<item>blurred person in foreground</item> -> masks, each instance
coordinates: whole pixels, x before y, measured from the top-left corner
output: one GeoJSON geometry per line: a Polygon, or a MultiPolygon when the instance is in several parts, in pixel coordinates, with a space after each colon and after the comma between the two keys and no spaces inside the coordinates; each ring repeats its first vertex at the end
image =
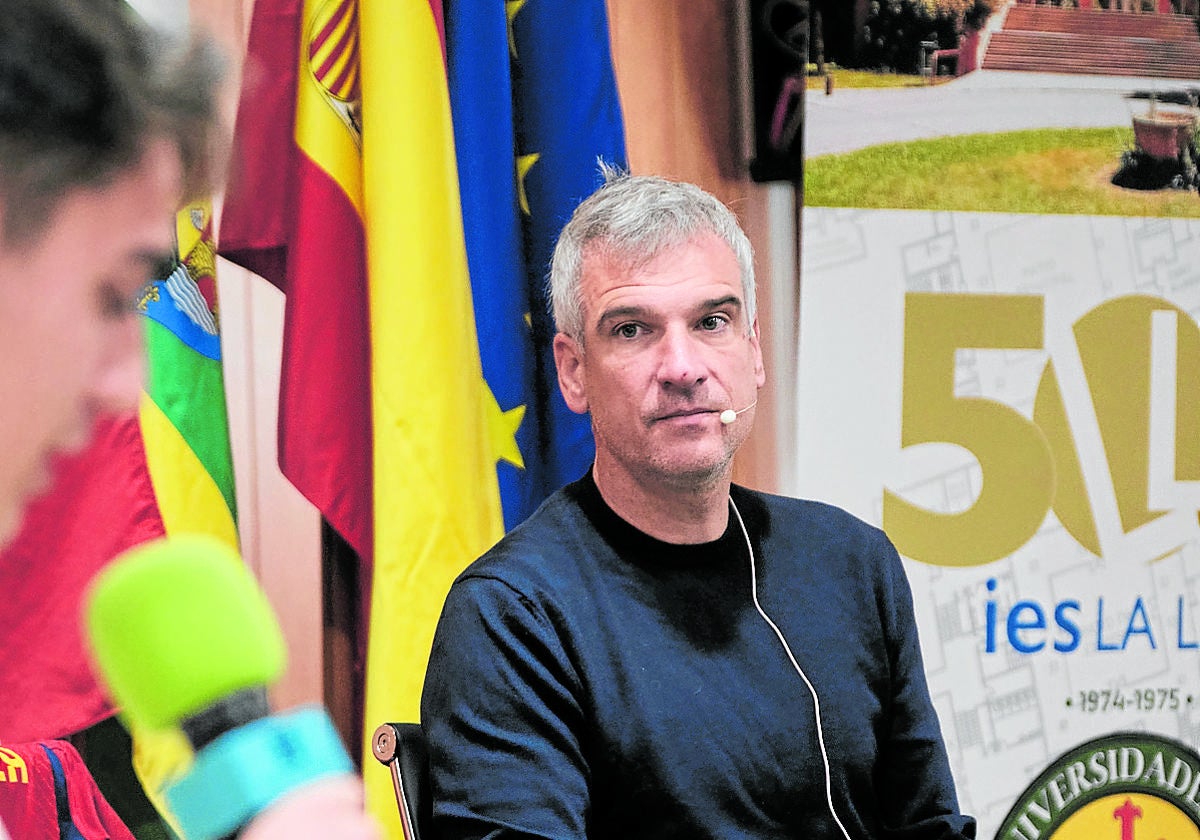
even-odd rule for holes
{"type": "MultiPolygon", "coordinates": [[[[0,546],[14,537],[25,505],[49,484],[51,458],[83,448],[99,411],[133,409],[139,397],[143,364],[142,327],[134,307],[136,295],[173,253],[174,215],[186,198],[202,196],[214,186],[221,144],[216,110],[217,60],[204,44],[172,51],[158,45],[125,3],[118,0],[7,0],[0,21],[0,529],[0,546]]],[[[363,812],[361,783],[345,776],[294,791],[250,824],[244,838],[372,838],[378,834],[363,812]]]]}
{"type": "Polygon", "coordinates": [[[829,505],[760,493],[732,484],[732,457],[750,433],[758,391],[764,382],[750,243],[727,207],[694,185],[608,172],[607,183],[579,206],[559,237],[550,271],[558,380],[568,407],[590,413],[597,454],[589,474],[555,494],[453,583],[437,630],[422,701],[422,720],[430,745],[435,824],[439,838],[754,838],[958,840],[975,836],[975,822],[960,813],[941,732],[926,684],[909,587],[898,554],[882,532],[829,505]]]}

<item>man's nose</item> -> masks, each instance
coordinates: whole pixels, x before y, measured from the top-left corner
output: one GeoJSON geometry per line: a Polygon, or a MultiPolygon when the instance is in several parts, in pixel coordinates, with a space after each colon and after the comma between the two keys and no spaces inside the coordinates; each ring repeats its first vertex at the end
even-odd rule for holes
{"type": "Polygon", "coordinates": [[[135,409],[138,404],[145,374],[145,347],[142,316],[132,314],[112,326],[91,385],[91,396],[98,409],[113,412],[123,412],[135,409]]]}
{"type": "Polygon", "coordinates": [[[707,368],[704,360],[703,349],[690,330],[682,328],[670,328],[666,330],[660,345],[659,379],[664,383],[690,387],[703,382],[707,375],[707,368]]]}

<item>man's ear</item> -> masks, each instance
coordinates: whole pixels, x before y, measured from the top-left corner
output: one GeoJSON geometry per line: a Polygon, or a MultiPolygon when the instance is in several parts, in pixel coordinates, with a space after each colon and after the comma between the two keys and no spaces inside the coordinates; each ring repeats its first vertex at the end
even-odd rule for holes
{"type": "Polygon", "coordinates": [[[577,414],[585,414],[588,410],[585,379],[583,367],[583,348],[577,341],[564,333],[560,332],[555,335],[553,342],[553,350],[560,389],[567,407],[577,414]]]}
{"type": "Polygon", "coordinates": [[[751,338],[751,342],[754,355],[756,383],[758,388],[762,388],[766,381],[765,368],[761,347],[761,337],[759,324],[757,317],[752,325],[751,338]]]}

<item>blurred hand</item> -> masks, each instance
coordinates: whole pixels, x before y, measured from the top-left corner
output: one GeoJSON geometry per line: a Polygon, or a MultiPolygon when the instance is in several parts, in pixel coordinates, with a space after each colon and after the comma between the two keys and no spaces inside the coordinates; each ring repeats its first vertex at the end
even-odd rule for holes
{"type": "Polygon", "coordinates": [[[290,792],[251,822],[240,836],[243,840],[327,840],[382,840],[382,832],[373,820],[364,812],[364,796],[361,780],[356,776],[345,775],[319,781],[290,792]]]}

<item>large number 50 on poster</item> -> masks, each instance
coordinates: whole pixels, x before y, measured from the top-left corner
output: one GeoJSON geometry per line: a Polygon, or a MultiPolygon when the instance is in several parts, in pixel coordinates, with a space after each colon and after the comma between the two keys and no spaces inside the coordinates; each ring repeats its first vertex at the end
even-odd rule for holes
{"type": "MultiPolygon", "coordinates": [[[[1051,511],[1080,544],[1099,556],[1104,552],[1053,359],[1048,357],[1039,380],[1031,418],[1003,402],[954,392],[957,351],[1043,350],[1044,305],[1042,295],[945,293],[907,293],[905,297],[901,446],[941,442],[960,445],[977,459],[982,475],[980,494],[969,510],[941,514],[913,504],[887,489],[883,496],[883,525],[904,555],[936,565],[972,566],[1003,558],[1030,541],[1051,511]]],[[[1175,506],[1196,508],[1196,492],[1151,492],[1151,461],[1172,490],[1185,480],[1200,488],[1200,331],[1187,312],[1159,297],[1135,293],[1102,302],[1071,325],[1092,416],[1079,418],[1079,423],[1094,423],[1103,446],[1092,477],[1096,496],[1111,496],[1119,515],[1108,530],[1126,534],[1161,517],[1175,506]],[[1174,446],[1157,436],[1157,458],[1151,459],[1151,417],[1156,411],[1174,446]]],[[[1079,416],[1089,409],[1086,405],[1075,407],[1079,416]]]]}

